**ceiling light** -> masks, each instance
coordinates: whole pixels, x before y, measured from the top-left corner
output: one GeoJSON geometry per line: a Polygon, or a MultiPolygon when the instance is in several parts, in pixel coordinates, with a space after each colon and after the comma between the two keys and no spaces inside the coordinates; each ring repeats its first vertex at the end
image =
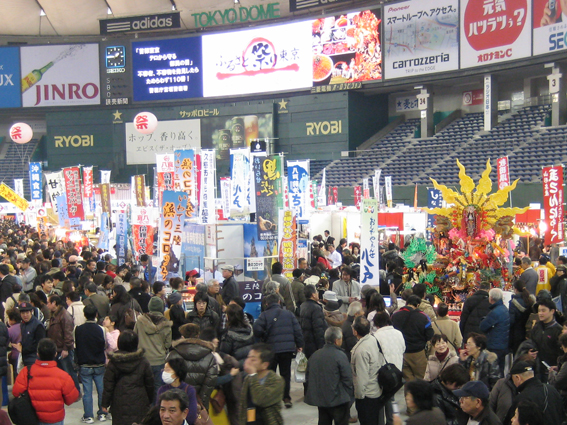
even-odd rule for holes
{"type": "Polygon", "coordinates": [[[108,7],[107,11],[107,15],[112,15],[113,13],[110,7],[108,7]]]}
{"type": "Polygon", "coordinates": [[[240,4],[240,0],[234,0],[234,4],[240,4]]]}
{"type": "Polygon", "coordinates": [[[43,9],[40,9],[40,16],[46,16],[46,14],[43,9]]]}

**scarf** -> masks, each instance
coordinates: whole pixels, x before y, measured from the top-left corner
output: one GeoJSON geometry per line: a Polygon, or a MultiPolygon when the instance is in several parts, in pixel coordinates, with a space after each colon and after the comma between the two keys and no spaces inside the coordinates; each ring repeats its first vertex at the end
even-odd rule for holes
{"type": "Polygon", "coordinates": [[[447,348],[447,350],[445,352],[441,353],[435,352],[435,355],[437,358],[441,363],[445,360],[449,353],[449,348],[447,348]]]}

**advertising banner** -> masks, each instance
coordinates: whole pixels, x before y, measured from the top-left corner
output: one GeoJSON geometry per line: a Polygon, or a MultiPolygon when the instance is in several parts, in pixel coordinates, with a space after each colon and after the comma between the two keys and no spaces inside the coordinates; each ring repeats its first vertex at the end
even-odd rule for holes
{"type": "Polygon", "coordinates": [[[216,173],[215,150],[201,150],[201,178],[200,191],[199,212],[200,224],[211,224],[216,221],[215,206],[215,185],[216,173]]]}
{"type": "Polygon", "coordinates": [[[126,261],[126,255],[128,248],[127,236],[128,226],[127,213],[118,213],[118,219],[116,225],[116,246],[117,260],[118,266],[123,265],[126,261]]]}
{"type": "Polygon", "coordinates": [[[338,201],[338,187],[334,186],[332,189],[333,199],[333,205],[337,203],[338,201]]]}
{"type": "Polygon", "coordinates": [[[390,209],[392,206],[393,201],[392,186],[392,177],[390,176],[385,176],[385,189],[387,205],[390,209]]]}
{"type": "Polygon", "coordinates": [[[172,191],[174,190],[175,177],[174,170],[175,172],[174,163],[174,154],[170,153],[170,154],[155,154],[156,164],[157,179],[158,193],[158,206],[161,207],[162,205],[162,201],[163,191],[167,190],[172,191]]]}
{"type": "Polygon", "coordinates": [[[533,54],[536,55],[559,51],[567,49],[567,11],[562,6],[566,2],[558,0],[533,0],[533,54]]]}
{"type": "MultiPolygon", "coordinates": [[[[427,205],[429,209],[437,208],[441,208],[443,199],[441,191],[437,189],[428,187],[427,190],[428,196],[427,205]]],[[[432,214],[428,214],[426,230],[426,239],[431,241],[431,235],[432,231],[428,229],[431,229],[435,227],[435,219],[436,215],[432,214]]]]}
{"type": "Polygon", "coordinates": [[[370,198],[369,183],[369,178],[364,178],[363,181],[363,197],[366,199],[370,198]]]}
{"type": "Polygon", "coordinates": [[[431,0],[425,1],[413,0],[384,6],[384,35],[383,39],[384,47],[385,77],[389,79],[421,75],[459,69],[459,0],[431,0]]]}
{"type": "Polygon", "coordinates": [[[69,229],[71,228],[68,212],[66,195],[62,194],[56,198],[56,201],[59,206],[58,211],[58,216],[59,226],[69,229]]]}
{"type": "Polygon", "coordinates": [[[83,167],[82,172],[83,170],[83,197],[85,201],[85,205],[90,212],[94,212],[94,202],[93,179],[93,167],[83,167]]]}
{"type": "Polygon", "coordinates": [[[174,153],[175,161],[174,165],[175,169],[175,190],[184,192],[188,194],[191,208],[188,212],[188,217],[193,218],[194,214],[194,210],[196,203],[196,187],[195,178],[196,174],[195,159],[195,152],[192,148],[185,150],[175,150],[174,153]]]}
{"type": "Polygon", "coordinates": [[[24,186],[23,179],[14,179],[14,190],[17,195],[21,197],[24,197],[24,186]]]}
{"type": "Polygon", "coordinates": [[[106,183],[110,184],[111,170],[100,170],[100,176],[101,184],[106,184],[106,183]]]}
{"type": "Polygon", "coordinates": [[[23,212],[27,211],[28,206],[28,202],[23,198],[16,194],[10,187],[3,183],[0,183],[0,196],[7,200],[9,202],[14,205],[18,208],[23,212]]]}
{"type": "Polygon", "coordinates": [[[313,74],[311,46],[305,41],[311,39],[311,27],[308,21],[246,30],[235,32],[203,36],[203,91],[205,97],[260,93],[284,90],[292,90],[311,87],[313,74]]]}
{"type": "Polygon", "coordinates": [[[223,217],[226,219],[230,218],[231,194],[231,177],[224,177],[220,179],[221,189],[221,201],[223,217]]]}
{"type": "Polygon", "coordinates": [[[498,189],[500,190],[510,185],[509,168],[509,161],[507,156],[503,157],[497,158],[497,175],[498,189]]]}
{"type": "Polygon", "coordinates": [[[531,42],[532,2],[528,0],[508,0],[504,1],[494,0],[479,1],[475,0],[461,0],[461,11],[460,48],[461,68],[466,68],[500,63],[521,58],[529,57],[531,53],[531,42]]]}
{"type": "Polygon", "coordinates": [[[156,219],[157,209],[152,207],[142,207],[132,206],[131,215],[132,224],[139,225],[146,225],[153,226],[156,219]]]}
{"type": "Polygon", "coordinates": [[[362,190],[361,186],[354,186],[354,203],[357,208],[360,208],[362,200],[362,190]]]}
{"type": "Polygon", "coordinates": [[[293,280],[293,271],[296,267],[297,259],[297,237],[296,218],[291,210],[285,210],[280,215],[282,218],[280,225],[281,230],[280,239],[279,261],[283,264],[283,269],[282,274],[292,280],[293,280]]]}
{"type": "Polygon", "coordinates": [[[109,183],[105,183],[100,185],[101,207],[103,213],[105,213],[110,214],[111,210],[111,192],[110,185],[109,183]]]}
{"type": "Polygon", "coordinates": [[[380,204],[380,184],[379,182],[381,174],[381,169],[376,169],[375,172],[373,179],[373,182],[374,196],[378,203],[379,206],[380,204]]]}
{"type": "Polygon", "coordinates": [[[63,171],[67,201],[67,206],[69,217],[70,219],[77,218],[84,221],[84,212],[82,195],[80,171],[79,167],[72,167],[70,168],[65,168],[63,171]]]}
{"type": "Polygon", "coordinates": [[[307,222],[310,203],[309,195],[310,177],[310,160],[301,160],[299,161],[287,161],[287,172],[289,193],[290,207],[294,215],[299,223],[307,222]]]}
{"type": "Polygon", "coordinates": [[[363,285],[368,284],[374,286],[379,286],[379,255],[378,224],[377,220],[378,210],[378,204],[376,199],[362,199],[362,220],[361,231],[360,284],[363,285]]]}
{"type": "Polygon", "coordinates": [[[146,225],[132,225],[132,231],[134,254],[137,260],[139,260],[140,255],[144,254],[153,255],[153,248],[154,230],[152,226],[146,225]]]}
{"type": "Polygon", "coordinates": [[[202,56],[201,49],[201,37],[191,37],[173,39],[132,42],[132,57],[134,101],[145,101],[183,99],[197,97],[203,97],[203,67],[201,61],[202,56]]]}
{"type": "Polygon", "coordinates": [[[175,150],[183,150],[201,147],[201,128],[199,119],[191,119],[189,120],[181,120],[159,121],[156,129],[152,134],[144,135],[139,133],[132,122],[126,122],[125,127],[126,149],[126,160],[128,165],[151,164],[155,163],[155,154],[171,153],[175,150]]]}
{"type": "Polygon", "coordinates": [[[563,166],[554,166],[552,167],[544,167],[542,170],[544,210],[545,210],[545,222],[547,225],[547,230],[545,236],[545,244],[550,245],[553,243],[558,243],[564,240],[563,220],[564,216],[564,210],[563,203],[564,199],[563,192],[564,179],[563,170],[563,166]]]}
{"type": "Polygon", "coordinates": [[[188,195],[183,192],[178,192],[167,190],[163,192],[163,205],[160,211],[160,256],[161,262],[159,272],[163,281],[167,279],[170,274],[177,275],[179,271],[179,263],[181,255],[181,242],[183,231],[184,221],[186,217],[186,210],[188,199],[188,195]]]}
{"type": "Polygon", "coordinates": [[[98,51],[98,44],[73,44],[71,45],[56,45],[26,46],[20,48],[21,60],[21,86],[23,106],[30,107],[85,105],[100,105],[100,85],[98,51]]]}
{"type": "Polygon", "coordinates": [[[146,207],[146,200],[145,179],[145,175],[134,175],[134,188],[135,192],[136,206],[141,207],[146,207]]]}
{"type": "Polygon", "coordinates": [[[326,168],[324,168],[320,187],[318,192],[318,196],[317,201],[318,207],[322,207],[326,206],[326,199],[325,195],[326,191],[326,168]]]}
{"type": "Polygon", "coordinates": [[[484,101],[484,89],[476,89],[478,90],[466,91],[462,93],[463,98],[462,103],[463,106],[469,106],[482,105],[484,101]]]}
{"type": "MultiPolygon", "coordinates": [[[[277,240],[278,206],[278,197],[283,194],[278,192],[281,190],[281,158],[279,155],[264,157],[253,156],[253,174],[256,196],[256,210],[258,239],[261,241],[273,240],[277,240]]],[[[288,176],[288,179],[292,177],[288,176]]]]}
{"type": "Polygon", "coordinates": [[[48,196],[48,200],[52,205],[54,212],[57,213],[59,208],[56,201],[57,197],[65,193],[65,182],[63,176],[63,171],[58,171],[60,172],[45,173],[46,180],[46,184],[48,196]]]}
{"type": "Polygon", "coordinates": [[[30,162],[29,165],[30,191],[32,201],[38,200],[41,201],[43,200],[43,187],[42,166],[42,162],[30,162]]]}
{"type": "Polygon", "coordinates": [[[313,85],[317,86],[333,84],[348,84],[348,83],[382,79],[382,54],[380,38],[380,10],[376,9],[322,18],[312,21],[311,25],[313,49],[313,85]]]}
{"type": "Polygon", "coordinates": [[[20,52],[18,47],[1,47],[0,52],[0,108],[14,108],[21,107],[21,91],[19,77],[20,79],[20,52]]]}
{"type": "Polygon", "coordinates": [[[249,149],[231,149],[230,152],[231,163],[230,167],[231,171],[230,204],[230,216],[234,218],[248,216],[250,211],[249,207],[250,193],[250,187],[249,183],[250,175],[250,154],[249,149]]]}
{"type": "Polygon", "coordinates": [[[205,251],[205,226],[186,222],[184,228],[184,240],[182,244],[182,250],[184,254],[184,262],[185,270],[202,269],[202,264],[204,263],[205,251]]]}

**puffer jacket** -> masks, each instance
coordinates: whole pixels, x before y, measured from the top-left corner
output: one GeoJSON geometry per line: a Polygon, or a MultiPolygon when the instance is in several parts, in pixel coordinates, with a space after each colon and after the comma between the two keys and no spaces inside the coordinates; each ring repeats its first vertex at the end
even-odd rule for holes
{"type": "Polygon", "coordinates": [[[7,350],[9,339],[8,330],[6,326],[3,322],[0,322],[0,377],[7,375],[7,350]]]}
{"type": "Polygon", "coordinates": [[[459,360],[459,363],[464,366],[467,371],[471,371],[471,363],[473,366],[471,380],[477,380],[481,381],[491,390],[500,377],[498,361],[498,358],[496,354],[483,349],[476,361],[471,355],[465,361],[459,360]]]}
{"type": "Polygon", "coordinates": [[[490,306],[490,311],[486,317],[480,322],[480,331],[487,335],[487,346],[488,350],[504,350],[508,349],[508,341],[510,329],[510,317],[507,307],[504,305],[502,300],[499,300],[490,306]]]}
{"type": "Polygon", "coordinates": [[[448,425],[457,425],[458,423],[456,413],[460,408],[459,398],[454,395],[452,391],[448,389],[437,379],[431,383],[431,388],[433,392],[435,405],[441,409],[445,416],[448,425]]]}
{"type": "Polygon", "coordinates": [[[453,351],[449,349],[448,354],[442,362],[439,360],[435,354],[429,356],[426,370],[424,380],[428,381],[432,381],[438,377],[442,370],[451,365],[458,363],[458,358],[457,354],[453,351]]]}
{"type": "Polygon", "coordinates": [[[526,324],[531,312],[531,308],[527,307],[521,295],[522,294],[514,294],[509,303],[509,318],[510,322],[509,343],[509,347],[513,353],[516,352],[520,345],[525,340],[526,334],[526,324]]]}
{"type": "Polygon", "coordinates": [[[323,310],[321,305],[312,299],[309,299],[301,304],[300,311],[300,319],[299,319],[304,340],[304,354],[308,358],[319,349],[325,345],[324,334],[327,328],[327,324],[323,310]]]}
{"type": "Polygon", "coordinates": [[[150,364],[144,356],[144,349],[139,349],[133,352],[118,351],[111,355],[104,376],[104,388],[102,398],[102,408],[109,408],[112,415],[113,424],[130,424],[141,421],[150,407],[154,394],[154,379],[150,364]]]}
{"type": "Polygon", "coordinates": [[[239,361],[243,360],[247,357],[251,347],[254,343],[254,335],[251,325],[244,328],[228,328],[227,332],[224,334],[220,343],[219,351],[233,357],[239,361]]]}
{"type": "Polygon", "coordinates": [[[490,309],[489,296],[487,291],[483,290],[479,290],[467,298],[462,308],[461,317],[459,324],[463,338],[466,340],[470,332],[480,333],[480,323],[485,316],[489,313],[490,309]]]}
{"type": "Polygon", "coordinates": [[[489,404],[492,409],[503,423],[509,410],[513,403],[513,399],[517,394],[517,389],[510,375],[507,376],[498,380],[490,393],[489,404]]]}
{"type": "Polygon", "coordinates": [[[187,376],[185,382],[195,387],[198,395],[205,406],[208,410],[210,396],[214,388],[218,372],[217,362],[213,354],[214,348],[213,344],[210,342],[192,338],[182,338],[173,342],[171,350],[166,360],[167,361],[174,358],[182,358],[186,361],[188,368],[187,376]]]}
{"type": "Polygon", "coordinates": [[[199,315],[196,309],[191,310],[187,315],[186,319],[186,323],[191,323],[199,325],[201,330],[205,328],[209,327],[213,328],[218,333],[220,329],[220,319],[217,313],[212,310],[212,309],[207,308],[203,316],[199,316],[199,315]]]}
{"type": "Polygon", "coordinates": [[[164,365],[168,350],[172,343],[172,329],[171,331],[172,322],[167,320],[162,313],[156,312],[146,313],[139,317],[135,324],[134,331],[139,337],[139,343],[138,347],[144,349],[146,358],[152,366],[164,365]]]}
{"type": "Polygon", "coordinates": [[[267,307],[267,308],[253,324],[254,335],[258,340],[270,344],[275,353],[291,352],[295,352],[296,348],[303,348],[303,337],[299,323],[293,313],[283,309],[278,303],[274,303],[267,307]]]}
{"type": "Polygon", "coordinates": [[[47,332],[47,337],[52,339],[56,344],[58,353],[60,353],[64,350],[69,351],[73,350],[74,346],[74,324],[73,319],[69,313],[63,308],[59,306],[52,315],[49,322],[49,326],[47,332]]]}
{"type": "Polygon", "coordinates": [[[65,414],[64,404],[70,405],[76,401],[79,397],[79,393],[75,385],[73,380],[68,373],[58,368],[56,361],[45,361],[37,360],[31,367],[29,384],[28,388],[28,367],[24,368],[17,377],[12,390],[14,397],[18,397],[22,393],[27,390],[30,396],[32,404],[36,412],[40,422],[49,423],[56,423],[64,420],[65,414]]]}

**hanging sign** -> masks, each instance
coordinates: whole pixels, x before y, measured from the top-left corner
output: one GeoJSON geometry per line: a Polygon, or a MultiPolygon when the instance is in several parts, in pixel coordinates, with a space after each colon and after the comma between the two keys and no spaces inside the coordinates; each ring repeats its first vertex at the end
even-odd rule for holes
{"type": "Polygon", "coordinates": [[[545,236],[545,244],[548,245],[555,243],[563,242],[564,238],[563,223],[564,214],[563,201],[563,189],[564,179],[562,166],[544,167],[542,171],[543,179],[543,195],[545,214],[545,221],[548,227],[545,236]]]}
{"type": "Polygon", "coordinates": [[[299,161],[287,161],[289,193],[290,201],[290,207],[298,221],[301,223],[308,221],[309,191],[310,180],[309,171],[309,160],[303,160],[299,161]]]}
{"type": "Polygon", "coordinates": [[[41,162],[30,162],[29,165],[30,190],[31,194],[31,201],[37,200],[41,201],[43,199],[42,182],[42,166],[41,162]]]}
{"type": "Polygon", "coordinates": [[[379,286],[380,282],[379,275],[379,269],[378,224],[377,220],[378,204],[376,199],[362,199],[362,220],[361,235],[360,282],[361,286],[367,284],[374,286],[379,286]]]}
{"type": "Polygon", "coordinates": [[[15,192],[5,184],[3,182],[0,186],[0,196],[4,198],[9,202],[13,204],[23,212],[27,210],[28,206],[28,202],[23,198],[15,193],[15,192]]]}
{"type": "Polygon", "coordinates": [[[263,157],[254,156],[253,163],[253,170],[256,194],[256,215],[258,226],[258,237],[261,241],[277,239],[278,203],[278,196],[281,189],[281,158],[278,154],[273,156],[263,157]]]}
{"type": "Polygon", "coordinates": [[[210,150],[201,150],[201,177],[199,211],[200,223],[203,224],[211,224],[215,222],[215,169],[216,165],[215,156],[215,149],[210,150]]]}

